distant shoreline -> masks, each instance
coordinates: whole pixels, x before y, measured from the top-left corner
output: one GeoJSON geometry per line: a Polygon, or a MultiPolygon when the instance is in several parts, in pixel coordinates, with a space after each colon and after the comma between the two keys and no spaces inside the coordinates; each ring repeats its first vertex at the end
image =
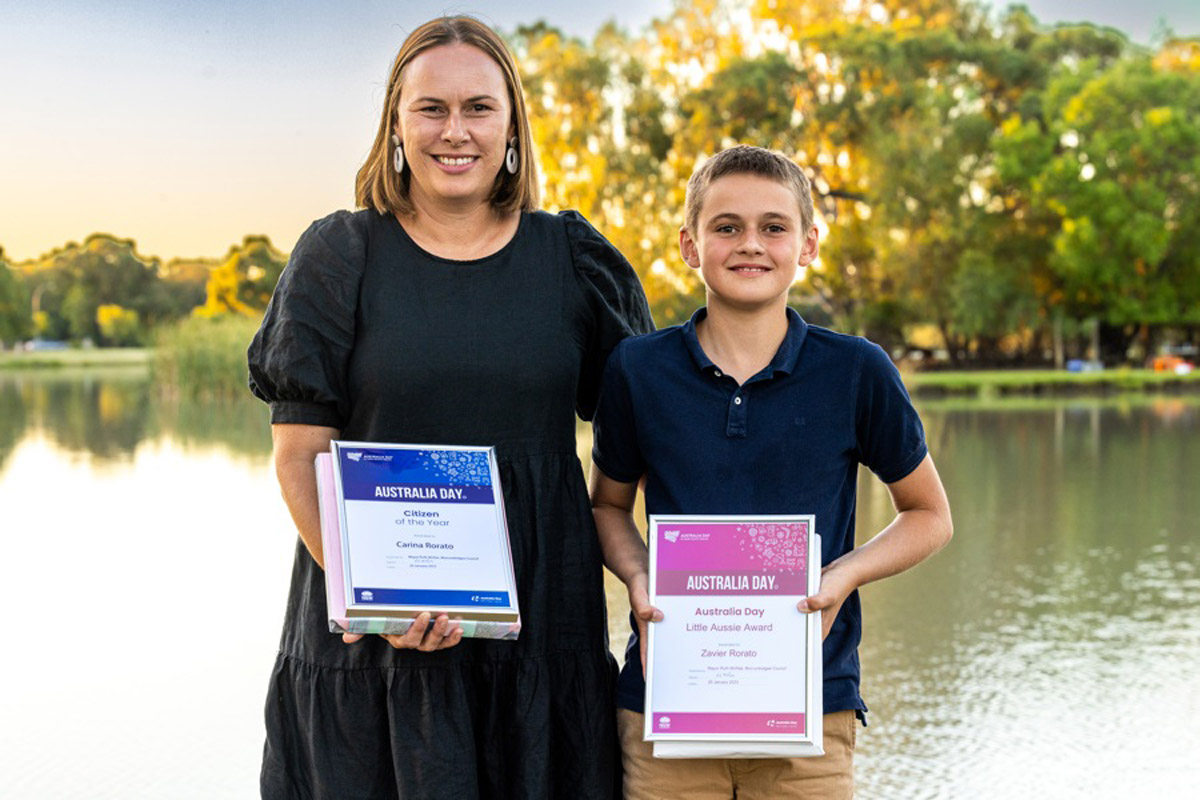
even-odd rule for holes
{"type": "MultiPolygon", "coordinates": [[[[913,396],[925,398],[954,397],[959,398],[1013,396],[1080,396],[1113,394],[1129,392],[1200,392],[1200,369],[1184,375],[1129,368],[1115,368],[1096,372],[1072,372],[1050,369],[937,371],[933,372],[902,372],[903,380],[913,396]]],[[[0,372],[71,368],[102,369],[116,367],[150,367],[155,357],[153,348],[72,348],[68,350],[23,352],[0,352],[0,372]]]]}
{"type": "Polygon", "coordinates": [[[994,370],[920,372],[904,373],[903,378],[910,392],[915,396],[926,398],[950,397],[1047,396],[1092,396],[1136,392],[1152,393],[1163,392],[1200,392],[1200,368],[1186,375],[1123,367],[1091,372],[1072,372],[1050,369],[994,370]]]}
{"type": "Polygon", "coordinates": [[[153,357],[153,348],[71,348],[63,350],[13,351],[0,351],[0,371],[39,369],[53,369],[86,367],[91,368],[130,367],[150,367],[153,357]]]}

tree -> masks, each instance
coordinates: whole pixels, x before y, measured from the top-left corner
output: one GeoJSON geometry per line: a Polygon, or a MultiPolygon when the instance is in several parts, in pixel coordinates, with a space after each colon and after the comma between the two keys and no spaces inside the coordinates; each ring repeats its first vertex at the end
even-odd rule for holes
{"type": "Polygon", "coordinates": [[[29,336],[32,331],[32,323],[29,298],[17,275],[10,267],[5,257],[4,250],[0,246],[0,346],[18,341],[29,336]]]}
{"type": "Polygon", "coordinates": [[[143,339],[143,333],[137,312],[120,306],[116,304],[105,304],[98,307],[96,315],[96,323],[101,335],[106,343],[117,346],[130,346],[140,343],[143,339]]]}
{"type": "MultiPolygon", "coordinates": [[[[682,220],[685,182],[700,159],[734,143],[747,142],[781,150],[796,160],[812,178],[822,237],[822,255],[793,292],[794,300],[848,330],[868,334],[892,349],[902,347],[916,327],[935,326],[952,355],[987,361],[1042,358],[1056,332],[1092,315],[1113,327],[1193,324],[1200,286],[1192,267],[1199,232],[1191,196],[1196,172],[1187,156],[1171,171],[1164,159],[1128,163],[1128,172],[1153,167],[1127,202],[1139,232],[1137,248],[1097,240],[1106,258],[1085,250],[1097,222],[1106,201],[1099,182],[1085,187],[1074,140],[1084,133],[1065,117],[1073,103],[1085,110],[1088,84],[1117,77],[1147,56],[1114,30],[1087,25],[1043,26],[1021,5],[994,21],[984,6],[966,0],[888,0],[848,5],[834,0],[676,3],[671,13],[634,38],[609,25],[590,42],[569,38],[543,23],[523,28],[512,38],[534,115],[534,136],[545,169],[547,206],[579,208],[628,256],[642,279],[659,324],[680,321],[701,299],[698,282],[677,256],[676,231],[682,220]],[[1146,274],[1090,296],[1117,263],[1146,274]]],[[[1132,117],[1115,102],[1090,124],[1117,138],[1141,129],[1166,152],[1185,154],[1198,127],[1191,87],[1200,63],[1200,41],[1171,39],[1152,60],[1155,79],[1177,93],[1174,102],[1149,91],[1129,104],[1144,109],[1132,117]]]]}
{"type": "Polygon", "coordinates": [[[194,311],[199,316],[212,317],[230,313],[248,316],[258,315],[265,309],[281,273],[287,262],[287,256],[273,247],[268,237],[259,235],[247,235],[240,245],[231,246],[222,263],[211,271],[206,287],[206,299],[203,306],[194,311]]]}
{"type": "Polygon", "coordinates": [[[160,277],[158,259],[141,257],[133,240],[117,238],[107,234],[91,234],[82,244],[70,243],[45,255],[27,267],[26,276],[36,308],[35,320],[39,335],[59,339],[90,340],[102,344],[110,344],[101,331],[97,319],[98,308],[103,305],[116,304],[132,310],[145,325],[153,325],[172,317],[170,294],[160,277]]]}
{"type": "Polygon", "coordinates": [[[997,147],[1005,173],[1023,184],[1029,213],[1047,231],[1050,301],[1065,320],[1099,320],[1108,360],[1121,360],[1132,337],[1153,327],[1196,324],[1200,319],[1200,254],[1196,226],[1200,219],[1200,119],[1200,77],[1194,71],[1161,69],[1149,55],[1135,55],[1107,65],[1094,58],[1058,72],[1045,90],[1037,119],[1009,122],[997,147]]]}

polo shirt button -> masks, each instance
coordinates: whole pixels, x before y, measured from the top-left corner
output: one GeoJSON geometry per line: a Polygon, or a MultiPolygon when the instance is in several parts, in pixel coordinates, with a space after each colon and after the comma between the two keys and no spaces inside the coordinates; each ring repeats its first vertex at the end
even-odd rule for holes
{"type": "Polygon", "coordinates": [[[740,405],[742,402],[742,398],[737,396],[734,400],[735,405],[740,405]]]}
{"type": "Polygon", "coordinates": [[[717,377],[722,377],[722,372],[719,370],[714,370],[714,375],[717,377]]]}

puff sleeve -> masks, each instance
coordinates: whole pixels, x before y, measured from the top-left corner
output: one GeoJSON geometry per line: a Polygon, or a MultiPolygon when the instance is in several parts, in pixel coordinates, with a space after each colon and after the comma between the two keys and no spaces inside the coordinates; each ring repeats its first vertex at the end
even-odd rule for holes
{"type": "Polygon", "coordinates": [[[603,370],[609,353],[623,338],[654,331],[654,325],[642,286],[634,270],[625,257],[576,211],[565,211],[558,214],[565,223],[575,275],[584,297],[591,321],[587,337],[577,393],[576,408],[581,419],[590,420],[595,412],[603,370]]]}
{"type": "Polygon", "coordinates": [[[347,381],[347,363],[354,344],[359,291],[366,257],[365,214],[340,211],[313,223],[300,237],[278,282],[260,328],[248,348],[249,387],[255,395],[269,404],[271,423],[298,423],[343,428],[351,412],[347,381]]]}

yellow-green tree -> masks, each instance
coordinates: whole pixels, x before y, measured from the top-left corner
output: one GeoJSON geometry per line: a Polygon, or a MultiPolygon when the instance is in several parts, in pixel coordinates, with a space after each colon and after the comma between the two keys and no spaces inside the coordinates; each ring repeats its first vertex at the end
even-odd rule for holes
{"type": "Polygon", "coordinates": [[[108,344],[118,346],[125,346],[137,344],[142,341],[143,336],[138,313],[133,310],[124,308],[118,304],[102,304],[96,310],[96,323],[102,339],[108,344]]]}
{"type": "Polygon", "coordinates": [[[245,237],[240,245],[231,246],[223,261],[209,273],[204,305],[194,311],[197,316],[214,317],[226,314],[254,316],[262,313],[269,301],[280,274],[286,264],[287,256],[273,247],[268,237],[254,235],[245,237]]]}

